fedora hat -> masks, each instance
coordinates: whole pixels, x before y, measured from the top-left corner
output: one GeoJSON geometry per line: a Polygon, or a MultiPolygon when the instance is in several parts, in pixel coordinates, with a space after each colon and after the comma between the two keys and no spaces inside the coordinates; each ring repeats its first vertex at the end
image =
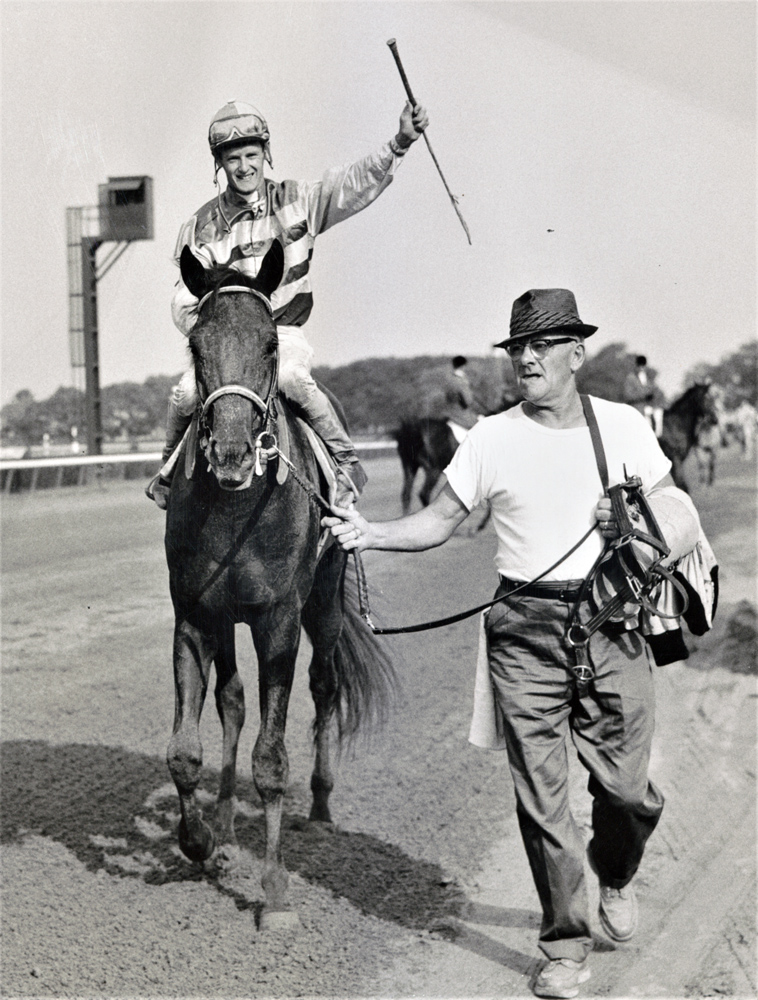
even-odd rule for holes
{"type": "Polygon", "coordinates": [[[514,301],[511,316],[509,337],[493,346],[502,347],[514,340],[548,333],[568,332],[587,337],[597,331],[598,327],[585,324],[580,320],[575,298],[572,292],[566,289],[531,289],[514,301]]]}

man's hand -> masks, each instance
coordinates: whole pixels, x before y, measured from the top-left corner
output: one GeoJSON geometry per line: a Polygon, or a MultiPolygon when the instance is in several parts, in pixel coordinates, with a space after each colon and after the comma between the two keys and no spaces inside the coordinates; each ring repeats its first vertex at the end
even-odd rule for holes
{"type": "Polygon", "coordinates": [[[400,128],[395,140],[401,149],[408,149],[413,142],[417,140],[427,127],[429,123],[427,111],[422,105],[418,104],[413,108],[409,102],[406,103],[400,117],[400,128]]]}
{"type": "Polygon", "coordinates": [[[370,524],[354,509],[348,509],[332,506],[335,516],[322,518],[321,525],[330,529],[338,544],[343,551],[362,550],[368,547],[371,528],[370,524]]]}
{"type": "Polygon", "coordinates": [[[596,506],[593,513],[595,519],[598,523],[604,538],[609,539],[620,537],[620,532],[616,521],[612,511],[612,503],[610,497],[602,497],[596,506]]]}

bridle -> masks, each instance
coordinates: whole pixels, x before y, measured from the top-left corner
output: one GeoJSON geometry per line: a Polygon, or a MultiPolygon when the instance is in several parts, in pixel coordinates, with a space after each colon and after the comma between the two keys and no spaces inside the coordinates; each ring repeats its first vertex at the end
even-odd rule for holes
{"type": "MultiPolygon", "coordinates": [[[[259,432],[255,439],[255,461],[253,471],[245,484],[237,489],[243,489],[250,485],[253,475],[261,476],[263,472],[262,460],[273,456],[276,452],[276,438],[272,430],[277,419],[276,398],[278,390],[279,354],[277,349],[267,394],[264,398],[248,387],[234,383],[225,384],[211,392],[198,406],[198,433],[200,445],[208,461],[212,432],[208,420],[208,414],[215,401],[226,395],[235,395],[248,399],[260,414],[259,432]]],[[[273,313],[271,302],[263,293],[252,287],[244,285],[227,285],[212,290],[202,297],[198,304],[198,314],[208,300],[222,293],[245,293],[254,295],[263,302],[272,317],[273,313]]]]}
{"type": "Polygon", "coordinates": [[[570,614],[564,638],[575,655],[574,674],[580,691],[585,689],[594,676],[588,649],[592,634],[609,621],[623,619],[625,604],[632,604],[652,615],[666,619],[679,618],[688,608],[689,600],[686,590],[671,572],[663,566],[663,561],[671,552],[643,490],[641,478],[635,476],[629,477],[624,466],[625,482],[610,487],[606,458],[597,422],[589,396],[582,394],[580,398],[589,430],[604,494],[610,498],[614,519],[619,529],[619,538],[608,540],[583,582],[570,614]],[[588,621],[581,622],[579,616],[581,605],[592,596],[594,588],[605,568],[612,570],[618,582],[612,595],[603,602],[596,601],[598,608],[588,621]],[[682,599],[682,607],[672,615],[655,606],[654,596],[664,580],[670,583],[682,599]],[[652,562],[645,567],[634,548],[634,542],[645,544],[656,553],[652,562]]]}

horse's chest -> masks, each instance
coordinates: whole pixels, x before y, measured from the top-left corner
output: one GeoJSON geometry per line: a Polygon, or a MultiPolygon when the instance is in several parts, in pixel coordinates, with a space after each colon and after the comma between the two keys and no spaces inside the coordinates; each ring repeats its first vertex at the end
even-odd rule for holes
{"type": "Polygon", "coordinates": [[[191,591],[198,595],[201,604],[208,609],[223,607],[233,610],[280,603],[302,589],[304,579],[312,577],[315,566],[315,554],[318,526],[310,517],[282,516],[285,511],[251,508],[245,504],[232,502],[213,505],[198,522],[193,518],[195,530],[183,533],[183,540],[173,562],[175,586],[186,595],[191,591]]]}

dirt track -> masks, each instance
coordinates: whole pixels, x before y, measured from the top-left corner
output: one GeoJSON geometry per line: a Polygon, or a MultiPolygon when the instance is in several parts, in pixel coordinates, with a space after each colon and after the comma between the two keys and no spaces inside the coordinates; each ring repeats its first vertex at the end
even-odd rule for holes
{"type": "MultiPolygon", "coordinates": [[[[239,633],[241,673],[248,692],[248,721],[241,743],[240,854],[230,869],[194,866],[179,855],[175,842],[177,799],[164,760],[173,712],[171,661],[172,619],[162,547],[162,517],[141,495],[138,483],[10,496],[3,503],[3,996],[478,997],[530,996],[529,979],[538,967],[538,908],[516,822],[505,756],[476,750],[466,742],[472,695],[476,621],[394,641],[404,688],[388,727],[341,759],[333,801],[336,832],[308,829],[311,707],[305,669],[299,669],[287,729],[292,781],[286,803],[285,856],[303,929],[297,936],[258,933],[262,816],[250,778],[250,756],[256,732],[255,671],[249,638],[239,633]]],[[[642,927],[633,944],[614,948],[598,929],[592,976],[582,996],[755,996],[755,675],[747,674],[756,618],[740,601],[755,603],[755,468],[731,453],[721,457],[716,486],[693,493],[722,567],[722,602],[716,629],[701,640],[689,661],[657,670],[658,713],[653,775],[668,803],[638,875],[642,927]]],[[[486,599],[493,587],[493,536],[486,531],[473,539],[462,533],[441,549],[414,555],[371,553],[365,560],[376,606],[393,624],[437,616],[486,599]]],[[[399,509],[399,466],[393,460],[375,460],[364,508],[370,516],[393,516],[399,509]]],[[[220,728],[210,699],[202,722],[208,800],[219,778],[220,728]]],[[[579,768],[572,787],[577,816],[588,825],[590,805],[579,768]]]]}

